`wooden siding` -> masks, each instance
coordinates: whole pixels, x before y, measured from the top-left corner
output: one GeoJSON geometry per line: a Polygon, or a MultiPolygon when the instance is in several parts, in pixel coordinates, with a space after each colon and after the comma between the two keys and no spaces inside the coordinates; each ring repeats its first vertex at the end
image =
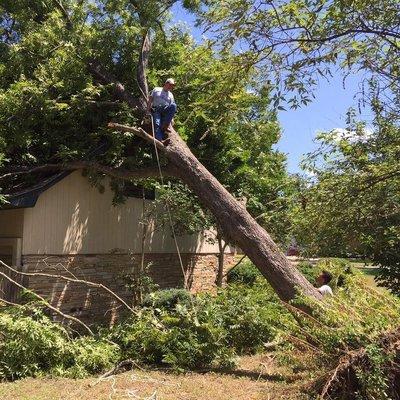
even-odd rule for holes
{"type": "MultiPolygon", "coordinates": [[[[105,193],[100,194],[98,190],[90,185],[80,172],[76,171],[42,194],[39,198],[34,208],[25,209],[23,235],[23,254],[101,254],[108,253],[114,249],[127,250],[139,254],[141,250],[141,227],[139,223],[142,211],[142,199],[129,198],[124,205],[112,206],[113,195],[107,183],[105,193]]],[[[157,253],[176,253],[175,245],[169,231],[157,231],[150,234],[146,244],[146,252],[157,253]]],[[[193,236],[178,237],[180,251],[187,253],[218,253],[217,245],[208,244],[204,236],[193,236]]]]}

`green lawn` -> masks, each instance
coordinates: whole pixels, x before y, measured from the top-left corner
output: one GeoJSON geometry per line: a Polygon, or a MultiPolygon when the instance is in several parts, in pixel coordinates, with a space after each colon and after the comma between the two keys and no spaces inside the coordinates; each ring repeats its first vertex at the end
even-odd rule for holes
{"type": "Polygon", "coordinates": [[[359,265],[352,265],[355,267],[365,275],[367,281],[371,286],[376,288],[378,287],[376,282],[374,278],[378,275],[379,271],[379,268],[372,266],[366,266],[358,264],[359,265]]]}

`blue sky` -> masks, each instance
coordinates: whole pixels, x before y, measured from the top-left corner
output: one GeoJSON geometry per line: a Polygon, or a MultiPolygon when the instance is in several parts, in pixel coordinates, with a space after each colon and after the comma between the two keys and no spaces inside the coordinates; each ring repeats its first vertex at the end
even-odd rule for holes
{"type": "MultiPolygon", "coordinates": [[[[318,146],[314,141],[315,136],[318,131],[324,131],[331,130],[335,128],[344,128],[345,125],[346,113],[349,107],[357,107],[357,100],[354,99],[354,95],[359,91],[358,85],[362,77],[356,75],[347,77],[344,86],[342,77],[338,71],[328,82],[322,79],[316,88],[314,101],[307,106],[297,110],[279,111],[279,120],[282,127],[282,136],[276,147],[287,155],[287,161],[288,171],[292,173],[300,172],[299,164],[304,154],[315,150],[318,146]]],[[[194,27],[194,16],[183,10],[181,6],[175,5],[172,9],[173,21],[185,23],[193,36],[197,41],[201,41],[201,30],[194,27]]],[[[368,119],[368,115],[364,112],[362,118],[368,119]]]]}
{"type": "MultiPolygon", "coordinates": [[[[321,80],[315,92],[316,97],[312,103],[298,110],[293,110],[283,111],[279,113],[279,120],[283,130],[281,138],[277,146],[280,150],[287,154],[288,166],[289,172],[299,172],[299,164],[304,154],[314,150],[319,147],[314,140],[316,134],[320,131],[327,131],[336,128],[345,128],[346,112],[351,107],[358,108],[357,101],[354,96],[359,90],[359,84],[361,77],[356,75],[347,77],[344,86],[342,77],[338,71],[329,81],[321,80]]],[[[364,109],[362,117],[368,120],[369,114],[364,109]]]]}

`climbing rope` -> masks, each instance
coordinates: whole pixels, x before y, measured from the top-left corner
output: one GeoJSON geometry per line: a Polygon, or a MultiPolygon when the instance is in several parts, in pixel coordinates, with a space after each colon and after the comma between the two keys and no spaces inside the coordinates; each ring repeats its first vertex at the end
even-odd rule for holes
{"type": "MultiPolygon", "coordinates": [[[[184,289],[189,290],[188,280],[187,278],[187,274],[184,268],[180,250],[179,251],[179,247],[173,224],[171,212],[169,203],[169,199],[167,197],[166,206],[167,212],[169,220],[170,227],[173,237],[177,253],[184,280],[184,289]]],[[[156,161],[157,161],[161,184],[164,186],[164,180],[161,167],[158,150],[156,142],[153,117],[151,115],[151,123],[152,129],[153,141],[156,157],[156,161]]]]}

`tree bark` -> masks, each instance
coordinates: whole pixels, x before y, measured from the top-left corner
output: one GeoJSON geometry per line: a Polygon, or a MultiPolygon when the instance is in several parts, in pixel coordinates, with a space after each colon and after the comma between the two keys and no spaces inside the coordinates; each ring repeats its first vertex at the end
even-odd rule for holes
{"type": "Polygon", "coordinates": [[[141,50],[138,63],[137,70],[137,82],[141,93],[140,98],[141,105],[140,108],[145,111],[147,107],[148,95],[149,95],[148,91],[148,87],[146,73],[146,69],[147,69],[150,52],[151,47],[151,43],[149,35],[149,29],[146,29],[143,34],[141,50]]]}
{"type": "MultiPolygon", "coordinates": [[[[268,281],[281,299],[286,302],[292,300],[300,292],[305,295],[317,299],[321,299],[321,295],[289,261],[269,235],[255,220],[247,211],[195,157],[186,144],[172,128],[169,133],[170,142],[166,147],[161,142],[156,141],[157,148],[165,154],[171,164],[170,168],[175,167],[174,175],[181,179],[198,197],[204,206],[208,208],[214,216],[218,224],[224,232],[224,237],[230,242],[240,247],[268,281]]],[[[140,128],[134,128],[112,123],[110,127],[121,131],[132,132],[153,143],[153,137],[140,128]]]]}

